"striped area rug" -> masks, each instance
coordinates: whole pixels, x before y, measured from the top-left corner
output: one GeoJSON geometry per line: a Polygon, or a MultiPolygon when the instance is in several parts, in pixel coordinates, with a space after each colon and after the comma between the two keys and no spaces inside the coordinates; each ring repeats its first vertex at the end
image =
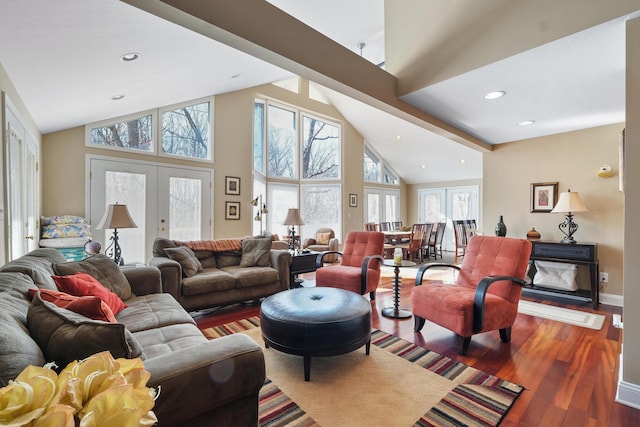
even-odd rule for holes
{"type": "MultiPolygon", "coordinates": [[[[391,353],[426,369],[442,377],[459,383],[451,391],[417,421],[413,426],[497,426],[506,414],[522,391],[522,387],[471,367],[382,331],[374,330],[372,334],[372,344],[391,353]]],[[[317,426],[318,424],[272,382],[268,379],[260,392],[259,405],[260,426],[271,427],[290,426],[317,426]]],[[[259,327],[259,317],[253,317],[239,321],[202,330],[205,336],[211,339],[259,327]]]]}

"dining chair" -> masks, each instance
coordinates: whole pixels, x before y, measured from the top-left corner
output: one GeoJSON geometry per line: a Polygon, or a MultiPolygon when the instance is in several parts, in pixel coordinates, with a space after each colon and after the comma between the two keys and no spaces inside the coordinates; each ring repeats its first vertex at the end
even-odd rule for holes
{"type": "Polygon", "coordinates": [[[454,264],[458,264],[458,257],[464,257],[466,251],[467,243],[467,234],[466,229],[465,220],[453,220],[453,225],[455,241],[455,247],[454,264]]]}
{"type": "Polygon", "coordinates": [[[392,221],[391,224],[391,229],[394,230],[400,230],[400,229],[402,226],[402,221],[392,221]]]}
{"type": "Polygon", "coordinates": [[[429,251],[428,253],[433,255],[435,261],[439,256],[441,260],[443,255],[442,250],[443,239],[446,229],[446,222],[440,222],[434,225],[434,229],[432,232],[432,238],[429,245],[429,251]]]}
{"type": "Polygon", "coordinates": [[[365,231],[381,231],[381,228],[379,223],[365,223],[364,226],[365,231]]]}
{"type": "Polygon", "coordinates": [[[389,222],[381,222],[380,225],[380,231],[390,231],[391,229],[391,223],[389,222]]]}
{"type": "Polygon", "coordinates": [[[458,354],[466,355],[472,335],[498,329],[502,342],[510,342],[512,326],[518,313],[518,305],[530,256],[532,244],[529,240],[477,235],[470,239],[466,255],[461,265],[437,263],[425,264],[419,268],[416,278],[415,287],[412,291],[412,309],[415,319],[414,332],[421,332],[426,319],[456,333],[458,354]],[[454,284],[448,284],[430,280],[423,283],[423,277],[426,271],[433,267],[446,267],[459,271],[454,284]]]}
{"type": "Polygon", "coordinates": [[[402,248],[404,257],[410,260],[413,259],[413,254],[422,264],[423,258],[422,250],[426,238],[431,233],[432,225],[431,223],[426,223],[424,224],[413,224],[409,242],[397,245],[397,247],[402,248]]]}

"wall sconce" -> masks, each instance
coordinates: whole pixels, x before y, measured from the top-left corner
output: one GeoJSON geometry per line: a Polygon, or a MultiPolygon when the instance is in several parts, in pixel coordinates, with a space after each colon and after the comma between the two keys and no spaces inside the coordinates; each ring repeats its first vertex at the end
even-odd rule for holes
{"type": "Polygon", "coordinates": [[[113,260],[117,265],[124,265],[124,261],[121,255],[121,249],[119,244],[118,229],[121,228],[137,228],[137,227],[130,215],[126,205],[121,205],[117,203],[108,205],[103,217],[96,227],[98,229],[113,229],[113,234],[110,239],[112,242],[107,249],[106,252],[113,260]]]}
{"type": "Polygon", "coordinates": [[[558,202],[551,212],[552,213],[566,213],[566,218],[564,222],[558,225],[560,230],[566,236],[560,241],[563,243],[575,244],[576,240],[572,236],[578,228],[578,225],[573,220],[573,212],[589,212],[588,208],[584,205],[579,196],[579,192],[571,192],[569,188],[568,192],[561,193],[558,202]]]}
{"type": "Polygon", "coordinates": [[[263,232],[263,216],[268,213],[268,210],[266,206],[267,205],[262,202],[262,196],[261,194],[251,201],[251,205],[259,208],[254,220],[260,222],[260,234],[264,233],[263,232]],[[262,208],[259,207],[262,206],[262,208]]]}
{"type": "Polygon", "coordinates": [[[601,178],[608,178],[612,176],[613,174],[611,165],[605,164],[604,164],[597,169],[597,176],[601,178]]]}

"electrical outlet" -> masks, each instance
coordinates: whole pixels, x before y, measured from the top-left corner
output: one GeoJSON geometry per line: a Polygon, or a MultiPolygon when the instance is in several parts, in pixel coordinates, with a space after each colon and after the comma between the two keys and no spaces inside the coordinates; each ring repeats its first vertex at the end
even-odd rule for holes
{"type": "Polygon", "coordinates": [[[600,282],[603,283],[608,283],[608,273],[606,272],[600,272],[599,274],[600,278],[600,282]]]}

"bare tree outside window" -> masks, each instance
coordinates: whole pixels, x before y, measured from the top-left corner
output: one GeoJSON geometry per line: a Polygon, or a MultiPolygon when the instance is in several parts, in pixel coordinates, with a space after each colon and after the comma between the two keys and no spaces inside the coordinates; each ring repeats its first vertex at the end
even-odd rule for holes
{"type": "Polygon", "coordinates": [[[90,132],[90,139],[91,143],[96,145],[150,152],[153,150],[152,144],[153,122],[151,114],[131,120],[114,123],[107,126],[92,128],[90,132]]]}
{"type": "Polygon", "coordinates": [[[210,137],[211,111],[210,102],[203,102],[201,103],[182,107],[162,113],[162,153],[167,154],[191,158],[204,159],[210,159],[211,146],[210,137]]]}
{"type": "Polygon", "coordinates": [[[296,113],[274,105],[268,105],[268,175],[278,177],[295,178],[296,129],[296,113]]]}
{"type": "Polygon", "coordinates": [[[364,180],[371,182],[380,182],[380,160],[372,154],[369,150],[365,149],[364,156],[364,180]]]}
{"type": "Polygon", "coordinates": [[[340,174],[339,160],[340,154],[340,127],[307,116],[303,116],[303,137],[304,139],[302,149],[302,177],[305,179],[316,179],[339,178],[340,174]]]}

